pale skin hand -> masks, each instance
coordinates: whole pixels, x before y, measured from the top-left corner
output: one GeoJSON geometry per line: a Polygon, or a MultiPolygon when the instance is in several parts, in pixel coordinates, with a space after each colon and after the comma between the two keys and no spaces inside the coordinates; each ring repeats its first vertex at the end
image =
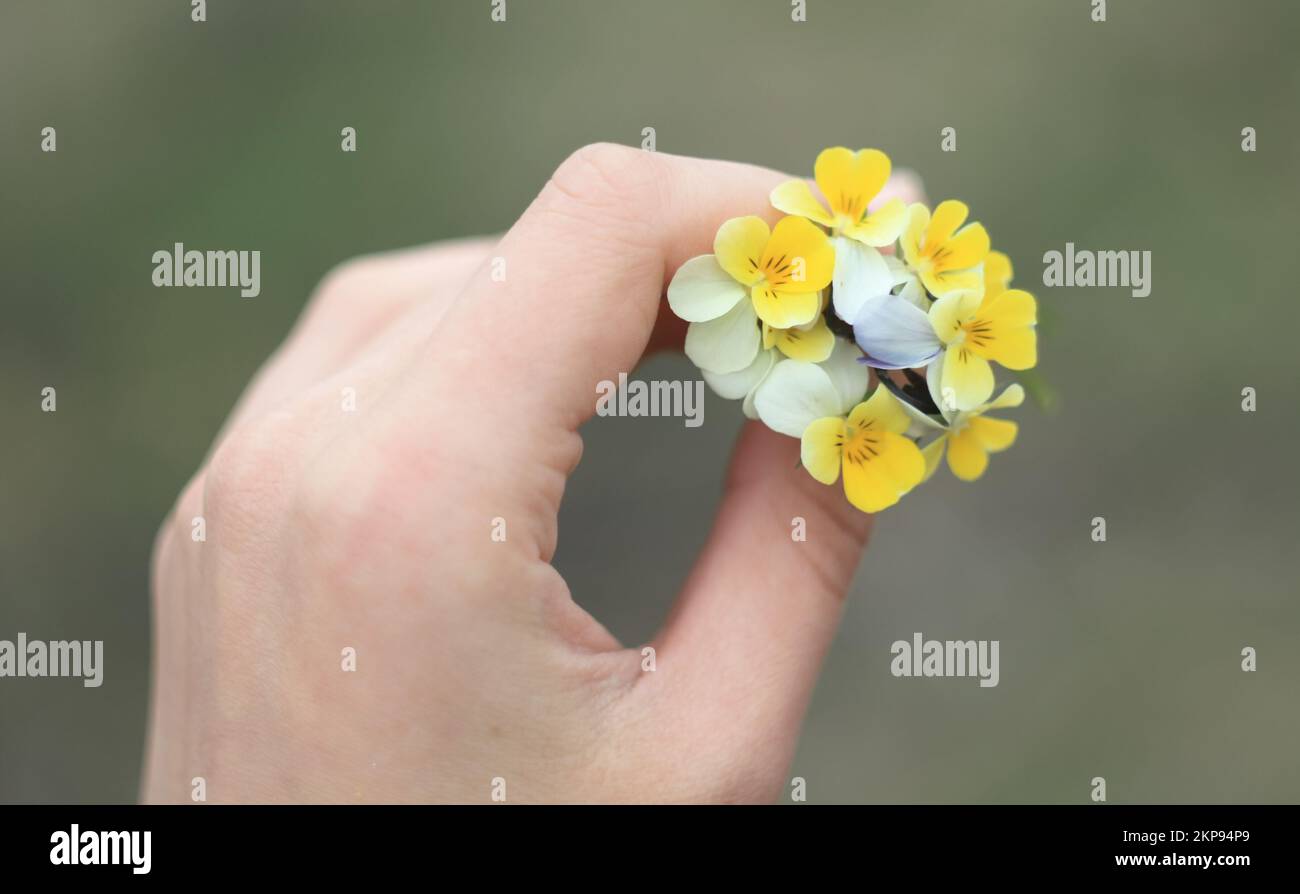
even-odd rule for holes
{"type": "MultiPolygon", "coordinates": [[[[798,442],[748,423],[735,450],[714,528],[667,622],[655,639],[656,671],[642,672],[642,643],[623,647],[575,602],[553,565],[559,502],[583,448],[576,428],[595,411],[596,383],[633,369],[645,352],[679,342],[684,326],[661,304],[665,285],[681,262],[711,249],[715,229],[728,217],[760,213],[775,222],[766,195],[785,175],[744,165],[687,159],[610,146],[591,146],[567,159],[516,224],[499,240],[467,240],[350,262],[325,281],[295,331],[255,379],[158,536],[154,558],[155,652],[151,726],[143,794],[148,801],[191,801],[192,779],[203,776],[209,802],[490,801],[494,777],[505,779],[508,802],[773,801],[785,791],[799,726],[871,521],[797,467],[798,442]],[[506,281],[492,281],[490,258],[506,258],[506,281]],[[791,539],[793,517],[806,518],[807,542],[791,539]],[[191,540],[191,520],[204,516],[207,541],[191,540]],[[343,389],[356,389],[356,412],[342,411],[343,389]],[[507,541],[492,541],[492,519],[506,521],[507,541]],[[342,670],[343,649],[356,649],[356,672],[342,670]]],[[[920,192],[908,178],[896,178],[886,190],[911,202],[920,192]]]]}

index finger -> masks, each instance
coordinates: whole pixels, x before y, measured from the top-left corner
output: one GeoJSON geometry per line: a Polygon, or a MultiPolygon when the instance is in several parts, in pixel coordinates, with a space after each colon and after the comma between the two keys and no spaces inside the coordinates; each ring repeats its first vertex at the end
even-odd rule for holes
{"type": "Polygon", "coordinates": [[[599,143],[579,150],[563,163],[494,252],[494,260],[472,281],[435,333],[425,360],[445,366],[449,361],[465,371],[461,381],[482,401],[498,400],[502,394],[528,394],[529,400],[512,410],[537,414],[572,431],[595,413],[596,383],[631,371],[643,355],[659,314],[665,287],[675,270],[690,257],[710,252],[718,226],[729,217],[760,215],[772,222],[781,216],[767,201],[771,189],[789,176],[746,164],[688,158],[599,143]]]}

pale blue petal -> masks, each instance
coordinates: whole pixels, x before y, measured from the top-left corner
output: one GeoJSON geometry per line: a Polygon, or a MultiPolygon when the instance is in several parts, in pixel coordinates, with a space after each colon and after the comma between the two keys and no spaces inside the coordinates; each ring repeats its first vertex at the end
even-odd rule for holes
{"type": "Polygon", "coordinates": [[[853,323],[855,340],[866,355],[866,364],[883,369],[919,368],[926,366],[939,355],[943,347],[926,313],[899,296],[885,294],[868,299],[861,306],[853,323]]]}

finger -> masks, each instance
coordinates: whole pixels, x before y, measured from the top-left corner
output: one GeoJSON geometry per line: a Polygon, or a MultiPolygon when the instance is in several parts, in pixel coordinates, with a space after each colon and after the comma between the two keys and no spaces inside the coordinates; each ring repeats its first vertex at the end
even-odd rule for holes
{"type": "Polygon", "coordinates": [[[846,593],[871,530],[872,517],[851,507],[840,488],[820,485],[799,466],[799,442],[752,422],[745,424],[733,455],[722,502],[709,538],[656,644],[661,680],[672,682],[663,693],[687,731],[709,740],[709,732],[723,727],[737,750],[772,767],[787,765],[793,753],[797,732],[823,658],[837,627],[846,593]]]}
{"type": "Polygon", "coordinates": [[[657,318],[644,352],[645,356],[666,351],[679,351],[683,350],[688,323],[671,312],[661,311],[657,318]]]}
{"type": "MultiPolygon", "coordinates": [[[[840,617],[844,601],[871,530],[874,516],[859,511],[847,501],[841,485],[823,486],[800,467],[800,441],[771,431],[760,423],[747,423],[732,458],[723,499],[712,533],[659,639],[659,667],[678,669],[674,712],[704,735],[724,723],[753,758],[783,769],[792,757],[801,720],[840,617]]],[[[887,186],[881,200],[897,197],[909,202],[924,200],[921,184],[915,176],[901,171],[887,186]]]]}
{"type": "MultiPolygon", "coordinates": [[[[501,518],[511,525],[506,554],[523,562],[550,561],[558,542],[557,516],[565,482],[582,454],[578,426],[595,413],[599,383],[635,369],[654,326],[668,277],[691,256],[710,252],[717,227],[728,218],[755,213],[778,219],[767,198],[782,174],[742,164],[686,159],[606,144],[577,151],[563,164],[495,249],[492,267],[476,274],[411,363],[391,370],[396,386],[371,419],[364,436],[400,459],[377,469],[371,491],[395,513],[408,513],[414,523],[427,507],[416,495],[424,482],[435,484],[438,502],[463,507],[466,519],[501,518]]],[[[458,534],[469,549],[481,532],[471,520],[458,534]]]]}
{"type": "Polygon", "coordinates": [[[499,401],[502,394],[528,394],[529,400],[512,409],[517,423],[526,415],[572,431],[594,413],[597,382],[631,371],[645,350],[656,321],[667,279],[687,258],[710,252],[717,227],[729,217],[758,214],[773,222],[780,216],[768,203],[769,190],[788,176],[744,164],[691,159],[609,145],[581,149],[565,162],[496,249],[503,262],[497,281],[479,274],[449,312],[426,353],[427,367],[416,379],[450,377],[482,403],[499,401]],[[489,378],[475,372],[485,366],[493,371],[489,378]],[[452,374],[447,366],[459,362],[460,368],[452,374]]]}
{"type": "Polygon", "coordinates": [[[417,306],[431,307],[435,321],[486,258],[499,237],[471,237],[359,257],[346,262],[326,277],[309,304],[291,338],[312,344],[332,365],[338,365],[417,306]]]}

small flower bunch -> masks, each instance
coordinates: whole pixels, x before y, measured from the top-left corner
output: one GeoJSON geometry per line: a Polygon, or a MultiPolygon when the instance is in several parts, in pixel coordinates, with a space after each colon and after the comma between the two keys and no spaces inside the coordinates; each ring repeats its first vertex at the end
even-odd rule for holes
{"type": "Polygon", "coordinates": [[[985,471],[989,453],[1004,450],[1016,440],[1017,424],[988,414],[1023,403],[1024,389],[1013,383],[994,398],[993,362],[1013,371],[1036,365],[1036,302],[1028,292],[1009,288],[1013,270],[1007,256],[991,249],[988,235],[981,223],[967,223],[968,207],[958,200],[943,201],[933,209],[895,199],[871,207],[892,172],[890,159],[879,150],[835,147],[820,153],[813,172],[821,199],[803,179],[785,182],[771,192],[771,204],[786,215],[772,227],[755,216],[726,220],[717,231],[713,253],[692,258],[679,269],[667,290],[671,310],[689,323],[684,350],[719,396],[741,400],[744,414],[801,441],[802,466],[818,481],[831,486],[841,477],[848,501],[864,512],[882,511],[932,475],[946,452],[949,469],[961,480],[976,480],[985,471]],[[878,384],[871,390],[872,369],[878,384]]]}

